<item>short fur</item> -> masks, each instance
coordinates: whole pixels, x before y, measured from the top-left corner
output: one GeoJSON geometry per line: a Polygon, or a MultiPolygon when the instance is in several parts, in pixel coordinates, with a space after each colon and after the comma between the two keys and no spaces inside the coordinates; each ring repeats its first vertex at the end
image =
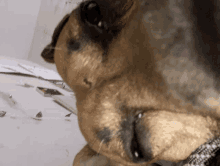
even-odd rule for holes
{"type": "MultiPolygon", "coordinates": [[[[191,29],[199,39],[195,41],[195,45],[199,43],[209,47],[212,53],[198,49],[190,57],[186,49],[180,54],[176,55],[156,50],[151,42],[151,36],[144,20],[145,12],[156,8],[164,9],[168,1],[110,0],[83,1],[75,10],[64,18],[54,31],[51,44],[46,47],[42,53],[43,58],[48,62],[55,63],[58,71],[62,78],[74,90],[77,100],[78,118],[80,129],[88,144],[79,152],[75,158],[73,165],[77,166],[86,164],[90,165],[143,166],[162,160],[177,162],[184,160],[197,148],[210,139],[220,136],[219,105],[219,69],[218,58],[214,54],[218,53],[217,47],[219,36],[216,23],[206,19],[207,13],[203,14],[208,7],[215,8],[215,1],[208,1],[204,6],[200,0],[185,1],[186,11],[195,29],[191,29]],[[203,22],[213,25],[212,31],[205,29],[203,22]],[[203,8],[200,12],[201,5],[203,8]]],[[[179,41],[178,35],[172,43],[179,41]]],[[[178,32],[180,35],[184,31],[180,28],[178,32]]]]}

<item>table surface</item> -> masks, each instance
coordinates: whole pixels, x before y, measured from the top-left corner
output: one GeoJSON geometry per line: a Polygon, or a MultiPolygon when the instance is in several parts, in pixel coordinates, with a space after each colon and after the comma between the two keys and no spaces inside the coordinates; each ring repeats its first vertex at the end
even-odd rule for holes
{"type": "Polygon", "coordinates": [[[5,111],[6,115],[4,117],[0,117],[0,159],[0,165],[5,166],[10,166],[14,165],[21,166],[70,166],[72,163],[75,156],[86,143],[79,129],[76,115],[74,114],[67,118],[64,116],[70,113],[68,110],[58,104],[50,97],[44,97],[36,91],[36,87],[40,86],[48,88],[53,88],[58,90],[66,96],[70,96],[74,94],[62,89],[47,81],[32,77],[18,75],[4,74],[0,74],[0,110],[5,111]],[[41,121],[33,118],[40,112],[41,112],[43,116],[41,121]],[[26,83],[34,86],[27,88],[27,87],[19,86],[26,83]],[[11,94],[12,98],[8,98],[11,94]]]}

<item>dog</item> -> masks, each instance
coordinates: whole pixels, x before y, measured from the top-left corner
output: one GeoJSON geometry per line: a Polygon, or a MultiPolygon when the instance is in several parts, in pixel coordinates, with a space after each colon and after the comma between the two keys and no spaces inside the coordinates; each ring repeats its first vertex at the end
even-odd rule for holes
{"type": "Polygon", "coordinates": [[[56,28],[52,37],[52,42],[46,46],[41,55],[48,63],[55,63],[58,71],[62,78],[73,90],[77,99],[78,119],[80,130],[88,143],[76,156],[73,163],[74,166],[88,165],[143,166],[155,163],[161,160],[170,161],[175,163],[186,160],[198,147],[210,140],[220,136],[220,110],[219,71],[218,52],[219,40],[218,25],[215,19],[218,1],[210,1],[203,3],[197,0],[189,1],[162,0],[158,1],[148,0],[88,0],[83,2],[69,14],[66,15],[56,28]],[[163,22],[157,24],[157,19],[163,22]],[[166,32],[161,33],[160,28],[166,32]]]}

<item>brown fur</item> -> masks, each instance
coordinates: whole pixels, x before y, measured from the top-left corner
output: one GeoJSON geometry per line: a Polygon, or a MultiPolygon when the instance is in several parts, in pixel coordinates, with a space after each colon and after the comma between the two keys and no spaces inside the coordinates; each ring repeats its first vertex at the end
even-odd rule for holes
{"type": "MultiPolygon", "coordinates": [[[[165,160],[176,162],[186,159],[194,150],[209,139],[220,135],[219,116],[217,113],[219,110],[217,98],[209,96],[202,100],[200,105],[196,105],[191,102],[184,99],[174,87],[170,78],[172,74],[165,66],[175,58],[181,63],[183,62],[176,57],[159,53],[155,53],[155,49],[149,42],[149,34],[143,22],[143,14],[146,10],[156,8],[163,8],[167,1],[147,1],[148,7],[144,8],[139,0],[123,0],[118,4],[116,0],[95,0],[99,6],[102,13],[103,31],[98,33],[98,39],[88,32],[92,27],[88,22],[83,22],[81,10],[85,8],[81,5],[65,18],[56,29],[54,34],[52,43],[45,48],[42,55],[45,60],[56,64],[59,73],[63,79],[74,91],[77,99],[78,117],[80,129],[85,138],[88,143],[79,153],[74,160],[74,166],[86,164],[91,165],[126,165],[137,166],[146,165],[161,160],[165,160]],[[135,160],[132,156],[131,145],[135,133],[136,135],[139,148],[141,147],[144,157],[135,160]],[[215,110],[212,114],[209,108],[215,110]],[[143,116],[138,118],[139,114],[143,116]]],[[[198,74],[200,70],[203,75],[207,74],[197,67],[192,70],[198,74]]],[[[205,93],[206,89],[202,87],[197,90],[205,93]]],[[[178,72],[173,79],[179,80],[178,72]]],[[[85,0],[84,4],[89,3],[85,0]]],[[[178,71],[172,70],[173,73],[178,71]]],[[[189,59],[187,63],[191,63],[189,59]]]]}

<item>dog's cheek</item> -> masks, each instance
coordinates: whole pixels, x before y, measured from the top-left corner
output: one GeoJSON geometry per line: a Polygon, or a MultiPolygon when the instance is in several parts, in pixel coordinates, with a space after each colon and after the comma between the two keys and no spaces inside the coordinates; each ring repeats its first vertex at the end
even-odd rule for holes
{"type": "Polygon", "coordinates": [[[166,160],[176,162],[186,159],[192,152],[202,144],[206,142],[209,138],[213,137],[213,133],[209,129],[217,124],[211,123],[210,117],[206,118],[205,117],[187,114],[174,113],[165,111],[157,111],[148,114],[144,120],[149,129],[150,135],[150,142],[152,149],[153,157],[156,157],[157,160],[166,160]]]}
{"type": "Polygon", "coordinates": [[[56,48],[54,55],[54,59],[57,69],[59,73],[63,79],[66,82],[70,80],[70,78],[68,78],[67,73],[70,70],[71,66],[75,66],[73,62],[72,65],[70,59],[72,58],[71,49],[77,49],[80,47],[80,43],[77,43],[73,46],[74,43],[72,42],[74,41],[78,39],[79,39],[80,32],[80,28],[78,24],[78,22],[75,17],[76,17],[75,15],[76,11],[73,11],[69,19],[68,23],[66,23],[66,24],[59,36],[59,38],[57,41],[56,48]],[[69,47],[72,46],[74,47],[70,47],[72,48],[69,47]]]}
{"type": "Polygon", "coordinates": [[[66,80],[67,82],[66,71],[66,63],[64,59],[64,56],[61,55],[65,54],[63,52],[63,50],[57,50],[56,52],[55,50],[54,59],[56,66],[58,72],[65,82],[66,80]]]}
{"type": "Polygon", "coordinates": [[[125,162],[126,165],[128,161],[132,162],[128,158],[124,150],[123,142],[120,137],[120,129],[121,117],[119,112],[115,109],[114,100],[114,96],[112,97],[112,101],[109,101],[108,97],[100,96],[98,97],[97,93],[94,93],[95,89],[92,94],[86,96],[86,99],[79,101],[77,101],[78,117],[79,126],[82,133],[89,145],[94,151],[98,152],[103,155],[113,159],[121,163],[125,162]]]}
{"type": "Polygon", "coordinates": [[[62,31],[56,46],[59,49],[55,51],[54,57],[58,72],[71,88],[75,90],[86,89],[90,88],[91,85],[94,85],[99,74],[98,75],[99,70],[96,69],[100,67],[102,56],[102,51],[97,44],[87,41],[82,37],[80,28],[77,26],[77,22],[74,18],[70,18],[69,22],[62,31]]]}

